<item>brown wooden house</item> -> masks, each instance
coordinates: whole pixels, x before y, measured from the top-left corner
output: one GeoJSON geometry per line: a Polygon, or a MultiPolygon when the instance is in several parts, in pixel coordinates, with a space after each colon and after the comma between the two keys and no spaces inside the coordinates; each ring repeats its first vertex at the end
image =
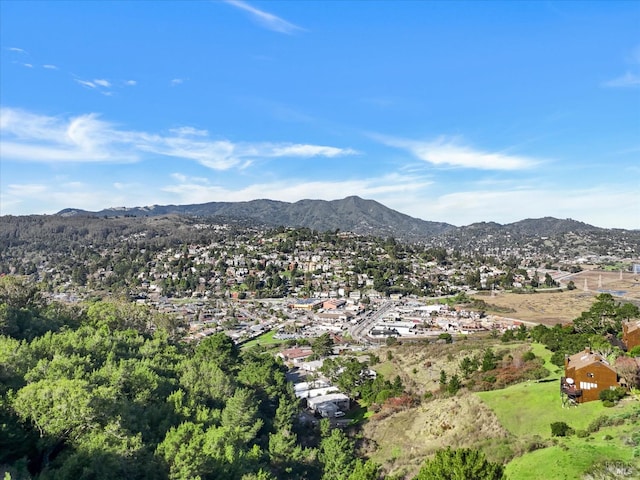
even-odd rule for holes
{"type": "Polygon", "coordinates": [[[629,351],[636,346],[640,345],[640,323],[639,319],[634,321],[628,321],[623,323],[623,335],[622,339],[628,352],[629,351]]]}
{"type": "Polygon", "coordinates": [[[582,403],[595,400],[599,400],[599,395],[602,390],[620,386],[618,382],[618,377],[614,368],[599,354],[592,352],[587,347],[585,350],[574,355],[565,358],[565,376],[567,380],[572,379],[576,389],[582,390],[582,394],[578,401],[582,403]]]}

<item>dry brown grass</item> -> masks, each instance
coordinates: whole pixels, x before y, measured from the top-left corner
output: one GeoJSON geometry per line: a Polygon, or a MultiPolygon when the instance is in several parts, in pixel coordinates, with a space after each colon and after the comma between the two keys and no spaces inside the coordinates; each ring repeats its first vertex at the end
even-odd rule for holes
{"type": "Polygon", "coordinates": [[[589,310],[600,290],[607,291],[625,292],[623,297],[614,297],[619,301],[640,301],[640,276],[624,272],[620,280],[620,273],[592,270],[578,273],[572,277],[577,289],[572,291],[541,292],[530,294],[498,293],[494,296],[478,295],[477,297],[491,305],[514,310],[501,316],[536,323],[541,323],[546,325],[565,324],[570,322],[576,318],[584,311],[589,310]],[[584,290],[586,278],[588,290],[584,290]]]}
{"type": "MultiPolygon", "coordinates": [[[[372,417],[362,427],[363,453],[382,465],[383,471],[388,474],[402,474],[407,480],[417,473],[423,460],[445,446],[481,448],[492,461],[505,461],[524,452],[527,446],[509,434],[501,425],[494,413],[474,394],[463,389],[454,397],[439,394],[439,376],[442,369],[450,376],[459,372],[459,362],[467,355],[481,355],[485,348],[492,346],[496,353],[508,352],[514,355],[530,347],[519,343],[504,344],[488,335],[474,335],[460,339],[450,345],[409,342],[399,346],[384,347],[374,352],[383,362],[372,367],[389,379],[400,376],[406,389],[421,397],[432,391],[435,396],[430,400],[424,400],[421,405],[384,417],[372,417]],[[387,360],[387,351],[393,355],[387,360]]],[[[597,294],[598,282],[602,282],[602,290],[623,290],[627,292],[624,298],[616,297],[618,301],[640,300],[640,281],[630,274],[624,274],[621,281],[619,272],[586,271],[575,275],[576,290],[553,293],[519,294],[499,294],[494,297],[478,296],[487,303],[515,310],[504,316],[525,321],[550,325],[569,322],[591,307],[597,294]],[[585,277],[591,291],[583,291],[585,277]]]]}
{"type": "Polygon", "coordinates": [[[405,471],[406,478],[412,478],[416,474],[425,458],[444,446],[458,447],[478,445],[492,438],[505,439],[509,436],[508,432],[501,426],[496,416],[473,394],[461,394],[457,397],[436,399],[411,409],[394,414],[379,421],[374,418],[364,426],[363,434],[365,438],[375,440],[368,445],[376,447],[367,453],[388,472],[392,473],[401,469],[405,471]]]}
{"type": "MultiPolygon", "coordinates": [[[[408,391],[422,398],[429,392],[433,394],[433,398],[423,401],[421,405],[387,416],[379,415],[371,417],[362,427],[363,453],[380,463],[387,474],[396,474],[404,472],[404,478],[413,478],[426,458],[439,449],[449,446],[455,447],[496,448],[511,444],[508,432],[502,427],[493,412],[481,402],[477,396],[463,389],[454,398],[439,392],[439,371],[444,370],[449,377],[456,373],[460,375],[458,365],[464,356],[481,355],[485,348],[491,346],[495,352],[508,353],[529,348],[521,343],[505,344],[486,335],[467,337],[451,344],[406,343],[398,346],[381,348],[375,352],[383,361],[390,350],[392,358],[372,367],[383,374],[387,379],[399,375],[408,391]]],[[[503,458],[494,458],[499,462],[503,458]]]]}

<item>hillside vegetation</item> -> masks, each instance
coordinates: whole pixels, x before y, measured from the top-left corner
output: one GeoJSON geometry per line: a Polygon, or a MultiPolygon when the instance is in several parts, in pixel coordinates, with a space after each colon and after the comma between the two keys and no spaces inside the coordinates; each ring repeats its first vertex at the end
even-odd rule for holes
{"type": "MultiPolygon", "coordinates": [[[[424,458],[433,454],[445,445],[454,448],[467,447],[482,450],[490,460],[507,464],[506,475],[511,480],[563,478],[581,478],[589,472],[612,465],[615,460],[635,466],[640,472],[640,402],[632,396],[612,408],[606,408],[601,401],[587,403],[571,408],[562,408],[559,387],[560,368],[550,362],[552,353],[539,343],[517,342],[505,344],[496,338],[466,338],[452,344],[408,344],[386,347],[376,353],[381,358],[389,358],[376,367],[388,375],[397,374],[422,397],[420,405],[390,414],[374,414],[362,427],[364,451],[383,466],[386,473],[409,479],[417,472],[424,458]],[[468,386],[451,395],[440,389],[440,372],[445,371],[449,378],[456,372],[460,373],[460,362],[466,356],[483,353],[489,347],[503,360],[497,371],[505,367],[504,360],[528,351],[545,364],[547,375],[537,380],[527,380],[502,388],[477,392],[479,385],[467,380],[462,382],[468,386]],[[550,425],[555,422],[566,422],[577,433],[566,437],[553,437],[550,425]]],[[[613,476],[601,478],[626,478],[613,476]]]]}

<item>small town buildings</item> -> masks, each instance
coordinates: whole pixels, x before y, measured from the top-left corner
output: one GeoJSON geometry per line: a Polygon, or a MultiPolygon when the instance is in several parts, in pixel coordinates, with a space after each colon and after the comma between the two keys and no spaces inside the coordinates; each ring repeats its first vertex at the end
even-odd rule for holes
{"type": "Polygon", "coordinates": [[[290,362],[297,365],[301,364],[304,360],[313,354],[312,350],[309,348],[295,348],[285,349],[276,355],[281,358],[286,362],[290,362]]]}
{"type": "Polygon", "coordinates": [[[337,309],[345,305],[347,301],[343,299],[339,299],[335,298],[337,299],[331,299],[323,302],[322,307],[323,309],[328,310],[332,310],[337,309]]]}
{"type": "Polygon", "coordinates": [[[323,303],[322,299],[299,299],[294,302],[289,304],[289,308],[300,310],[308,310],[306,311],[316,310],[322,307],[323,303]]]}
{"type": "Polygon", "coordinates": [[[567,382],[583,393],[575,400],[580,403],[598,400],[600,392],[606,389],[614,388],[619,386],[617,373],[613,367],[599,354],[591,352],[590,348],[586,348],[585,350],[574,355],[565,358],[565,377],[567,382]]]}
{"type": "Polygon", "coordinates": [[[319,397],[325,397],[330,394],[336,393],[340,393],[338,388],[334,386],[325,386],[327,387],[313,388],[305,390],[301,390],[295,391],[295,396],[298,398],[304,398],[309,399],[319,397]]]}
{"type": "Polygon", "coordinates": [[[622,339],[625,346],[628,351],[637,346],[640,345],[640,320],[633,321],[628,321],[623,323],[623,335],[622,339]]]}
{"type": "Polygon", "coordinates": [[[335,416],[336,411],[347,411],[350,406],[350,400],[348,396],[342,393],[330,393],[328,394],[307,398],[307,404],[309,409],[313,411],[317,411],[321,413],[326,412],[333,412],[334,414],[329,416],[335,416]]]}

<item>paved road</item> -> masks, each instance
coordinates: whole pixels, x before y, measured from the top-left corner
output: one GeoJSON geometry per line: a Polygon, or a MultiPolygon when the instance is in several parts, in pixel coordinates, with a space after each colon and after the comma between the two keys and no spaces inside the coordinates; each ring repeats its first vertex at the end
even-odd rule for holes
{"type": "Polygon", "coordinates": [[[371,341],[367,335],[371,328],[394,306],[394,302],[390,301],[385,301],[377,310],[366,315],[367,316],[357,324],[349,328],[349,332],[354,341],[365,343],[371,343],[371,341]]]}

